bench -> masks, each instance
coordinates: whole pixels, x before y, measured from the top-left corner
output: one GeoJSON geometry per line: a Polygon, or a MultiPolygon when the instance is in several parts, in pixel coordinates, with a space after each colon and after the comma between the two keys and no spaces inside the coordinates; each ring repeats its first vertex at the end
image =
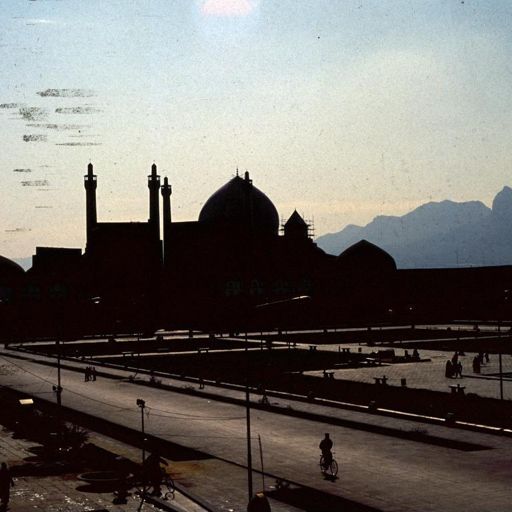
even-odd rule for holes
{"type": "Polygon", "coordinates": [[[381,377],[374,377],[375,383],[377,385],[387,385],[387,380],[389,379],[385,376],[381,377]]]}
{"type": "Polygon", "coordinates": [[[325,371],[324,369],[323,375],[325,379],[334,379],[334,371],[325,371]]]}
{"type": "Polygon", "coordinates": [[[309,345],[309,351],[313,352],[316,351],[317,351],[317,345],[309,345]]]}
{"type": "Polygon", "coordinates": [[[465,386],[461,386],[460,384],[453,384],[448,386],[451,390],[451,393],[455,395],[464,395],[465,393],[465,386]]]}

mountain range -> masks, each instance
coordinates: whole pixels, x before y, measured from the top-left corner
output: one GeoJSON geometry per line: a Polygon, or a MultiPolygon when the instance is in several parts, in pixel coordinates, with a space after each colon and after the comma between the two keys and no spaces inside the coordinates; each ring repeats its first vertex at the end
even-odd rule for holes
{"type": "Polygon", "coordinates": [[[337,255],[359,240],[364,239],[377,245],[393,256],[399,268],[435,268],[465,266],[512,265],[512,189],[506,185],[495,197],[491,209],[479,201],[473,201],[457,203],[449,200],[427,203],[402,216],[378,216],[365,226],[348,225],[339,232],[327,234],[317,238],[315,243],[326,252],[337,255]]]}

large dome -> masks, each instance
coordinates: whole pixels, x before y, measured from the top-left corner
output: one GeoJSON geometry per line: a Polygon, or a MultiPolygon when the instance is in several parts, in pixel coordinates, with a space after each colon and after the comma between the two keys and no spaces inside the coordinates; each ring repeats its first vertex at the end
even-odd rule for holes
{"type": "Polygon", "coordinates": [[[24,269],[19,265],[13,261],[2,256],[0,256],[0,279],[4,280],[9,279],[13,279],[18,278],[24,275],[24,269]]]}
{"type": "Polygon", "coordinates": [[[391,255],[379,247],[365,240],[361,240],[348,248],[337,257],[338,264],[351,271],[358,271],[366,273],[371,272],[392,272],[396,270],[396,264],[391,255]]]}
{"type": "Polygon", "coordinates": [[[277,210],[269,198],[252,184],[246,171],[244,180],[237,175],[213,194],[204,205],[199,215],[200,222],[218,225],[241,225],[262,232],[278,234],[279,224],[279,218],[277,210]]]}

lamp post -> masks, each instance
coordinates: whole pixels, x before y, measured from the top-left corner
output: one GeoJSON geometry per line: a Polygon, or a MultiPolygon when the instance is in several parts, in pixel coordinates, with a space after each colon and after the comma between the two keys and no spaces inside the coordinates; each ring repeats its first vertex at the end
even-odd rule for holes
{"type": "Polygon", "coordinates": [[[140,408],[141,412],[141,422],[142,444],[142,464],[144,464],[145,460],[145,434],[144,421],[144,417],[145,401],[142,399],[137,399],[136,402],[137,406],[140,408]]]}
{"type": "Polygon", "coordinates": [[[249,371],[250,365],[249,361],[248,340],[248,327],[246,324],[245,335],[246,368],[245,404],[246,406],[246,432],[247,448],[248,490],[249,503],[253,496],[252,464],[251,430],[250,419],[250,403],[249,380],[249,371]]]}
{"type": "MultiPolygon", "coordinates": [[[[247,325],[245,335],[245,348],[247,355],[246,403],[246,415],[247,449],[248,479],[248,485],[249,503],[253,498],[252,464],[251,436],[250,413],[249,380],[249,364],[248,341],[248,327],[247,325]]],[[[287,304],[300,304],[301,302],[310,300],[311,296],[297,296],[291,298],[279,300],[261,304],[255,306],[255,310],[261,310],[287,304]]],[[[260,445],[260,455],[262,459],[261,448],[261,439],[259,439],[260,445]]]]}
{"type": "Polygon", "coordinates": [[[61,382],[61,353],[60,340],[58,339],[56,340],[57,352],[57,385],[55,389],[56,392],[57,402],[59,409],[62,405],[61,400],[62,389],[61,382]]]}

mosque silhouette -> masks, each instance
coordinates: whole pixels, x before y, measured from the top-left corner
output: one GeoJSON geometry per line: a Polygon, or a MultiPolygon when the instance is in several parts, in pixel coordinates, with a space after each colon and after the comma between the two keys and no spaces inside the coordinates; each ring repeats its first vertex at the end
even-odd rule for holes
{"type": "Polygon", "coordinates": [[[153,333],[159,329],[183,328],[216,331],[252,328],[321,328],[339,325],[435,322],[463,319],[485,319],[504,320],[510,317],[509,292],[512,288],[512,266],[446,269],[399,270],[390,254],[363,239],[337,256],[326,254],[312,240],[311,227],[296,210],[283,224],[272,201],[253,184],[248,172],[242,177],[237,174],[207,200],[201,210],[197,221],[173,222],[171,203],[172,190],[167,178],[161,181],[154,163],[148,176],[149,217],[146,222],[98,222],[96,201],[97,177],[90,163],[84,181],[86,196],[86,250],[71,248],[36,247],[32,267],[26,272],[14,262],[0,256],[0,337],[7,339],[40,338],[49,336],[72,337],[93,334],[153,333]]]}

